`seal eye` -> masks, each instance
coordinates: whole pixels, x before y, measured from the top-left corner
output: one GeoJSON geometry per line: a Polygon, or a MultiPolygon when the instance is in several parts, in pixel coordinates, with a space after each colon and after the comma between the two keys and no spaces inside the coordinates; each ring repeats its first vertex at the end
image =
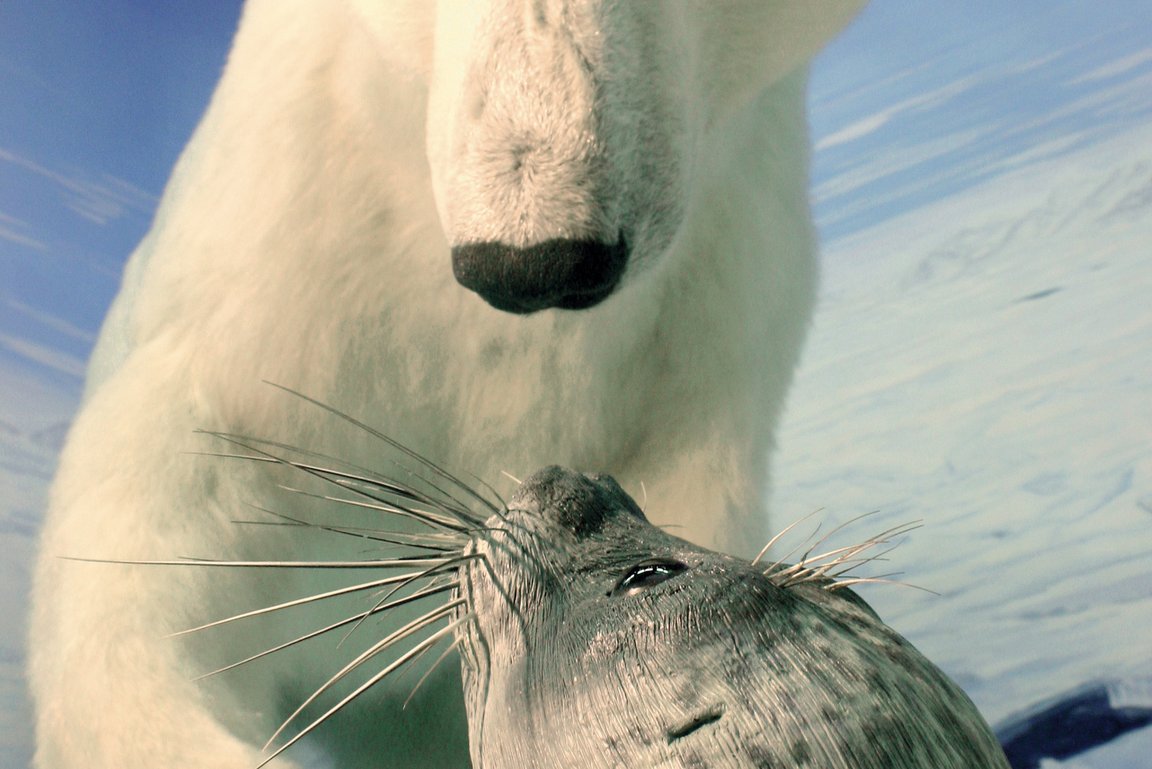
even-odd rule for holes
{"type": "Polygon", "coordinates": [[[689,568],[686,564],[675,560],[667,559],[649,559],[638,563],[629,568],[621,577],[608,595],[614,597],[625,595],[632,595],[669,579],[685,571],[689,568]]]}

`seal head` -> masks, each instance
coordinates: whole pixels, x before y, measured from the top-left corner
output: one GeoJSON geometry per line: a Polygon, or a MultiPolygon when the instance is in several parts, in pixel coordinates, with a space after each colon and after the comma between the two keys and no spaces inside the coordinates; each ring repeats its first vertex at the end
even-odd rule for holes
{"type": "Polygon", "coordinates": [[[532,476],[469,548],[479,556],[461,568],[460,593],[475,620],[462,626],[461,653],[473,767],[587,768],[592,766],[775,767],[779,769],[1006,769],[1007,763],[988,727],[964,693],[848,589],[829,590],[826,578],[785,585],[748,561],[703,549],[650,526],[639,506],[610,478],[549,467],[532,476]]]}

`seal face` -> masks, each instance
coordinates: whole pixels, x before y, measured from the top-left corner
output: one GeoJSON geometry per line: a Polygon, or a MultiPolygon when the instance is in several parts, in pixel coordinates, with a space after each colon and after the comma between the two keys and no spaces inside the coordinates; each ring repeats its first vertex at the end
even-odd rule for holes
{"type": "Polygon", "coordinates": [[[459,595],[474,620],[458,626],[473,766],[477,769],[626,766],[755,767],[842,769],[971,769],[1008,767],[1002,752],[979,713],[961,690],[848,589],[828,590],[833,581],[824,577],[789,584],[747,561],[700,548],[650,526],[637,504],[611,479],[550,466],[531,477],[465,550],[473,556],[460,568],[459,595]]]}

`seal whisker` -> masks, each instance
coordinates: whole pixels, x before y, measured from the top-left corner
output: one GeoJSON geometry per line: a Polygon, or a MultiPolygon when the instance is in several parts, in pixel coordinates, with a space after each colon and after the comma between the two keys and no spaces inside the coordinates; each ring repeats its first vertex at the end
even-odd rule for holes
{"type": "MultiPolygon", "coordinates": [[[[808,520],[812,517],[820,512],[823,508],[818,508],[791,523],[771,538],[751,561],[751,565],[756,565],[767,553],[776,542],[801,523],[808,520]]],[[[779,565],[782,561],[778,561],[772,566],[779,565]]],[[[773,568],[771,565],[768,570],[773,568]]]]}
{"type": "Polygon", "coordinates": [[[396,465],[409,475],[417,478],[445,497],[448,502],[425,493],[411,486],[405,486],[386,479],[352,474],[332,468],[322,466],[304,465],[305,469],[311,469],[336,479],[338,485],[355,490],[357,484],[388,493],[388,494],[449,512],[455,517],[471,523],[482,522],[465,505],[425,479],[414,471],[401,465],[396,465]]]}
{"type": "Polygon", "coordinates": [[[858,558],[848,558],[840,559],[827,565],[827,567],[821,567],[821,571],[827,572],[827,569],[833,567],[844,567],[828,574],[831,579],[839,579],[853,570],[870,563],[884,561],[888,560],[885,556],[895,550],[900,544],[896,543],[870,556],[858,558]]]}
{"type": "MultiPolygon", "coordinates": [[[[197,676],[191,680],[199,681],[239,667],[262,658],[312,639],[351,623],[356,622],[369,615],[387,610],[400,605],[400,601],[396,603],[357,613],[338,621],[312,631],[222,667],[197,676]]],[[[458,588],[459,583],[453,582],[440,586],[436,590],[430,589],[409,597],[404,602],[408,602],[458,588]]]]}
{"type": "Polygon", "coordinates": [[[848,574],[853,570],[874,562],[885,562],[890,560],[883,556],[895,549],[896,545],[872,556],[856,558],[842,558],[813,570],[819,576],[826,577],[834,580],[848,574]],[[835,572],[830,570],[836,568],[835,572]]]}
{"type": "MultiPolygon", "coordinates": [[[[458,501],[449,497],[456,505],[448,505],[442,500],[436,499],[409,486],[404,486],[377,474],[371,469],[346,462],[336,457],[302,448],[296,445],[240,434],[198,429],[198,433],[221,439],[247,448],[251,451],[260,451],[260,454],[244,454],[224,452],[189,452],[194,455],[236,459],[286,465],[301,470],[326,475],[341,482],[347,481],[382,490],[400,497],[458,511],[471,512],[458,501]],[[305,456],[326,460],[354,469],[355,473],[328,466],[296,461],[261,450],[250,444],[270,446],[305,456]]],[[[407,474],[417,477],[421,477],[409,468],[394,463],[407,474]]]]}
{"type": "MultiPolygon", "coordinates": [[[[787,571],[795,565],[790,566],[786,564],[786,560],[790,558],[807,543],[812,541],[821,529],[823,525],[823,522],[817,524],[816,528],[798,544],[791,549],[763,571],[766,576],[773,577],[779,573],[787,571]]],[[[797,562],[803,564],[803,557],[797,562]]]]}
{"type": "MultiPolygon", "coordinates": [[[[465,503],[454,496],[449,492],[418,473],[400,464],[393,462],[411,476],[419,478],[421,482],[440,494],[451,503],[435,499],[431,496],[423,494],[414,489],[410,489],[410,493],[417,496],[424,504],[428,504],[451,513],[461,521],[473,525],[482,523],[482,519],[471,512],[465,503]]],[[[492,507],[490,502],[483,500],[485,506],[492,507]]]]}
{"type": "Polygon", "coordinates": [[[319,593],[237,614],[172,633],[164,637],[171,638],[183,636],[242,620],[339,596],[360,592],[398,583],[400,588],[412,581],[412,575],[402,574],[319,593]]]}
{"type": "Polygon", "coordinates": [[[429,511],[390,503],[368,496],[375,501],[368,502],[312,492],[294,487],[278,484],[278,488],[291,493],[320,500],[333,502],[353,507],[357,507],[410,518],[431,527],[441,528],[457,535],[468,531],[457,526],[457,522],[429,511]]]}
{"type": "MultiPolygon", "coordinates": [[[[266,452],[262,455],[203,451],[187,453],[192,455],[231,459],[240,459],[257,462],[288,464],[304,469],[320,472],[344,479],[387,490],[400,496],[411,498],[414,491],[395,483],[380,475],[373,470],[324,453],[305,449],[297,445],[243,434],[200,429],[195,432],[231,442],[238,442],[251,450],[256,450],[247,444],[273,447],[304,456],[324,460],[357,471],[339,470],[334,467],[286,459],[266,452]]],[[[410,475],[413,471],[404,468],[410,475]]]]}
{"type": "Polygon", "coordinates": [[[900,536],[921,527],[922,521],[907,522],[889,528],[859,543],[833,549],[817,554],[812,554],[812,550],[821,542],[852,523],[875,513],[868,513],[854,518],[836,527],[808,549],[800,560],[790,565],[785,565],[782,560],[762,572],[780,587],[786,588],[805,583],[827,581],[825,587],[830,589],[833,584],[842,584],[846,574],[869,563],[884,559],[899,543],[868,556],[860,557],[868,550],[891,542],[894,537],[900,536]]]}
{"type": "MultiPolygon", "coordinates": [[[[337,712],[394,671],[421,654],[425,648],[431,647],[448,635],[454,633],[456,629],[471,619],[471,615],[465,615],[437,632],[389,665],[353,691],[330,709],[299,732],[257,765],[256,769],[261,769],[337,712]]],[[[264,750],[269,749],[266,744],[264,750]]]]}
{"type": "MultiPolygon", "coordinates": [[[[459,522],[440,519],[444,527],[463,532],[467,532],[467,524],[477,525],[483,522],[455,500],[457,507],[429,497],[410,487],[402,487],[396,484],[358,476],[330,468],[316,467],[291,460],[261,449],[251,444],[256,443],[279,445],[272,442],[213,431],[201,432],[249,450],[280,464],[345,489],[356,495],[370,499],[381,504],[408,510],[415,515],[419,513],[355,485],[359,483],[383,490],[398,497],[411,499],[432,505],[456,516],[459,522]],[[356,483],[346,483],[341,480],[353,480],[356,483]]],[[[296,451],[293,447],[284,447],[296,451]]]]}
{"type": "Polygon", "coordinates": [[[404,568],[412,566],[425,566],[446,563],[449,559],[428,557],[423,555],[409,557],[401,556],[390,559],[342,561],[252,561],[218,560],[189,557],[173,560],[108,559],[66,556],[57,556],[63,560],[81,562],[141,566],[181,566],[247,568],[326,569],[360,569],[404,568]]]}
{"type": "Polygon", "coordinates": [[[340,526],[331,524],[317,523],[296,518],[256,505],[249,505],[255,509],[282,520],[279,521],[232,521],[236,523],[258,525],[278,525],[305,528],[403,547],[430,550],[441,553],[454,553],[459,551],[467,539],[453,533],[449,535],[424,533],[420,534],[411,534],[404,532],[386,532],[377,528],[340,526]],[[437,538],[445,544],[432,544],[437,538]]]}
{"type": "Polygon", "coordinates": [[[451,483],[492,512],[497,512],[496,506],[470,486],[431,460],[367,424],[332,406],[293,389],[273,382],[267,382],[271,385],[306,401],[359,428],[413,459],[437,475],[451,483]]]}
{"type": "MultiPolygon", "coordinates": [[[[815,568],[819,571],[826,572],[832,568],[854,559],[858,555],[870,549],[881,545],[890,543],[894,537],[905,534],[922,527],[922,521],[912,521],[892,527],[858,544],[833,550],[807,559],[800,564],[807,568],[820,561],[831,558],[829,562],[815,568]]],[[[897,543],[861,561],[861,565],[874,560],[878,560],[896,548],[899,543],[897,543]]]]}
{"type": "Polygon", "coordinates": [[[286,491],[347,505],[408,517],[426,524],[458,533],[466,533],[470,526],[478,525],[481,521],[468,517],[460,516],[458,512],[443,506],[436,505],[435,501],[422,499],[418,500],[421,504],[436,506],[440,509],[452,512],[458,517],[454,518],[439,515],[431,511],[402,504],[348,484],[326,478],[330,482],[355,494],[372,501],[368,502],[306,491],[287,486],[280,486],[286,491]]]}
{"type": "MultiPolygon", "coordinates": [[[[814,561],[829,557],[842,550],[846,550],[847,548],[830,551],[820,555],[813,556],[812,552],[830,538],[850,525],[862,519],[876,514],[877,510],[854,517],[836,526],[810,545],[796,565],[801,568],[814,561]]],[[[817,532],[813,532],[813,538],[817,532]]]]}
{"type": "MultiPolygon", "coordinates": [[[[846,561],[855,560],[855,556],[878,543],[874,540],[869,540],[862,543],[838,548],[816,555],[809,555],[791,566],[777,571],[772,576],[794,582],[797,577],[804,578],[811,574],[818,576],[824,572],[846,561]],[[827,559],[827,563],[819,564],[827,559]]],[[[870,559],[862,559],[863,564],[870,559]]]]}
{"type": "Polygon", "coordinates": [[[847,558],[843,560],[838,560],[820,567],[804,571],[795,578],[789,580],[789,584],[798,584],[802,582],[815,582],[823,580],[836,580],[842,575],[850,572],[875,560],[888,560],[881,558],[847,558]],[[839,566],[844,568],[831,573],[827,570],[839,566]]]}
{"type": "MultiPolygon", "coordinates": [[[[338,470],[332,467],[292,461],[307,468],[325,471],[369,484],[389,487],[397,493],[404,495],[417,492],[413,489],[398,485],[372,469],[326,453],[304,448],[298,445],[245,434],[201,429],[195,432],[229,440],[230,439],[246,443],[273,447],[306,457],[322,460],[356,471],[338,470]]],[[[191,452],[229,458],[253,459],[252,455],[209,452],[191,452]]],[[[410,468],[395,462],[391,462],[407,474],[427,481],[410,468]]]]}
{"type": "MultiPolygon", "coordinates": [[[[449,656],[451,652],[458,648],[462,642],[462,637],[457,636],[424,673],[417,682],[402,705],[402,710],[406,709],[412,699],[423,684],[444,660],[449,656]]],[[[423,653],[417,657],[413,658],[412,662],[416,662],[423,653]]],[[[471,615],[466,619],[474,619],[471,615]]]]}
{"type": "MultiPolygon", "coordinates": [[[[382,605],[394,594],[405,586],[423,578],[432,577],[446,568],[454,572],[462,564],[475,559],[484,557],[476,553],[461,554],[454,558],[447,560],[443,563],[429,568],[422,572],[405,575],[407,579],[390,590],[378,601],[374,609],[382,605]]],[[[364,620],[362,619],[347,632],[341,641],[341,645],[355,632],[364,620]]]]}
{"type": "Polygon", "coordinates": [[[505,514],[507,510],[507,502],[499,492],[491,485],[471,472],[466,474],[494,496],[499,503],[493,510],[493,514],[497,516],[500,520],[505,520],[505,514]]]}
{"type": "MultiPolygon", "coordinates": [[[[303,711],[337,683],[358,667],[396,642],[445,617],[467,603],[461,599],[456,599],[411,621],[368,648],[331,677],[308,697],[287,718],[265,744],[263,749],[267,750],[303,711]]],[[[323,715],[300,731],[268,757],[260,766],[263,766],[311,731],[329,717],[387,675],[415,657],[425,648],[435,643],[447,633],[455,630],[464,620],[458,619],[415,646],[354,690],[323,715]]]]}
{"type": "Polygon", "coordinates": [[[833,591],[845,588],[855,584],[870,583],[889,584],[913,589],[939,596],[939,592],[906,581],[889,579],[885,576],[879,576],[877,577],[869,577],[851,578],[838,581],[828,586],[826,589],[833,591]]]}

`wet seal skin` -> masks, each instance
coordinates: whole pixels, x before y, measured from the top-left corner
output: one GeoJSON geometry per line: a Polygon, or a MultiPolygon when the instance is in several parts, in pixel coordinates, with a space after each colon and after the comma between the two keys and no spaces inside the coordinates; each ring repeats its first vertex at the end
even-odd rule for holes
{"type": "Polygon", "coordinates": [[[758,767],[782,769],[976,769],[1009,766],[989,728],[963,692],[901,636],[884,624],[861,598],[822,574],[781,564],[768,568],[692,545],[649,525],[638,505],[611,479],[550,466],[532,476],[464,551],[475,556],[461,566],[459,594],[473,620],[458,627],[474,769],[626,767],[758,767]]]}

